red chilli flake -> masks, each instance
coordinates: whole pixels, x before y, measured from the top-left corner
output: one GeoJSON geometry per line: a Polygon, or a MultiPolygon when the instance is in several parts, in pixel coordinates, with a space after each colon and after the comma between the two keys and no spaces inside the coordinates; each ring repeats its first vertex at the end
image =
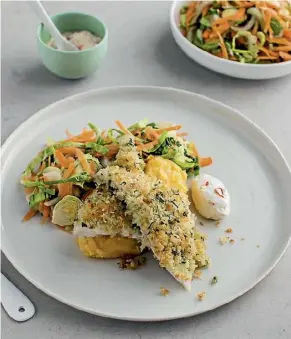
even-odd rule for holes
{"type": "Polygon", "coordinates": [[[217,195],[223,198],[225,197],[224,194],[224,189],[220,187],[218,188],[217,188],[214,190],[217,195]]]}
{"type": "Polygon", "coordinates": [[[79,50],[82,50],[84,47],[84,45],[80,45],[78,46],[79,50]]]}
{"type": "Polygon", "coordinates": [[[209,181],[206,181],[205,184],[205,186],[208,186],[209,185],[209,181]]]}

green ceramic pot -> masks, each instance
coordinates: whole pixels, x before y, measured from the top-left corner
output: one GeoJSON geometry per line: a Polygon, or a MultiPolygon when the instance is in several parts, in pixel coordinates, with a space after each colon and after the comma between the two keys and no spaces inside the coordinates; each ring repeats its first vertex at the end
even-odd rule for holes
{"type": "Polygon", "coordinates": [[[47,69],[56,75],[63,78],[70,79],[76,79],[83,78],[95,72],[99,67],[106,55],[108,43],[108,32],[104,23],[94,16],[79,12],[64,12],[51,17],[56,26],[61,32],[87,30],[96,35],[102,38],[102,42],[91,48],[79,51],[62,51],[49,47],[47,44],[51,38],[51,36],[42,24],[38,27],[37,34],[38,50],[42,60],[47,69]]]}

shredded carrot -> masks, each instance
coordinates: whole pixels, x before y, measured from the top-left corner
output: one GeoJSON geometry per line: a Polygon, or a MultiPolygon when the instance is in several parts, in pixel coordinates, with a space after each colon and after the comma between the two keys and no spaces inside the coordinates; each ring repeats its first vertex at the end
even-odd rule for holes
{"type": "Polygon", "coordinates": [[[224,18],[220,18],[214,21],[213,25],[223,24],[228,22],[231,21],[235,21],[242,20],[244,18],[246,10],[244,9],[246,8],[240,8],[237,12],[236,14],[228,16],[224,18]]]}
{"type": "Polygon", "coordinates": [[[284,29],[283,34],[283,36],[291,41],[291,28],[289,29],[284,29]]]}
{"type": "Polygon", "coordinates": [[[64,173],[63,177],[65,178],[63,179],[69,178],[74,171],[75,167],[75,165],[72,161],[72,163],[70,163],[68,168],[67,169],[64,173]]]}
{"type": "Polygon", "coordinates": [[[41,165],[38,172],[42,172],[46,167],[46,163],[43,161],[41,164],[41,165]]]}
{"type": "Polygon", "coordinates": [[[24,187],[24,193],[27,195],[33,193],[33,192],[35,188],[28,187],[24,187]]]}
{"type": "Polygon", "coordinates": [[[211,6],[212,5],[208,5],[204,7],[202,11],[202,15],[203,17],[207,15],[208,11],[211,6]]]}
{"type": "Polygon", "coordinates": [[[273,2],[269,1],[267,1],[266,4],[266,6],[272,8],[276,10],[280,8],[280,4],[279,6],[273,2]]]}
{"type": "Polygon", "coordinates": [[[76,155],[80,161],[81,165],[82,165],[83,169],[89,173],[91,173],[91,170],[88,162],[84,154],[81,149],[76,149],[76,155]]]}
{"type": "Polygon", "coordinates": [[[95,163],[91,161],[89,164],[90,166],[91,173],[96,173],[97,168],[95,163]]]}
{"type": "Polygon", "coordinates": [[[72,135],[67,129],[65,132],[68,138],[72,138],[75,136],[73,135],[72,135]]]}
{"type": "Polygon", "coordinates": [[[206,157],[208,158],[201,158],[199,159],[199,163],[201,167],[205,167],[211,165],[212,163],[212,158],[210,157],[206,157]]]}
{"type": "Polygon", "coordinates": [[[213,32],[208,36],[211,38],[216,37],[218,36],[217,32],[218,33],[222,34],[230,28],[230,26],[228,22],[225,23],[219,26],[215,26],[213,29],[213,32]]]}
{"type": "Polygon", "coordinates": [[[119,148],[118,144],[109,144],[111,145],[106,145],[106,147],[110,150],[117,150],[118,152],[119,148]]]}
{"type": "Polygon", "coordinates": [[[287,40],[289,39],[283,38],[269,38],[271,39],[266,39],[271,43],[273,43],[286,45],[291,44],[291,41],[287,40]]]}
{"type": "Polygon", "coordinates": [[[259,50],[263,52],[268,56],[274,56],[274,57],[278,56],[278,53],[272,51],[267,49],[268,48],[263,47],[259,47],[259,50]]]}
{"type": "Polygon", "coordinates": [[[273,51],[277,51],[290,52],[291,50],[291,44],[289,45],[275,47],[274,46],[273,51]]]}
{"type": "Polygon", "coordinates": [[[157,139],[158,138],[159,138],[158,130],[154,129],[153,129],[150,127],[149,127],[145,129],[144,133],[147,139],[152,141],[153,140],[157,139]]]}
{"type": "Polygon", "coordinates": [[[240,7],[249,8],[253,6],[253,2],[251,1],[239,1],[239,5],[240,7]]]}
{"type": "Polygon", "coordinates": [[[264,11],[265,20],[264,21],[264,33],[267,33],[270,29],[271,28],[270,25],[272,16],[270,12],[268,11],[264,11]]]}
{"type": "Polygon", "coordinates": [[[207,29],[203,32],[202,36],[204,40],[205,39],[208,39],[210,35],[211,31],[207,29]]]}
{"type": "Polygon", "coordinates": [[[70,160],[64,156],[64,155],[60,150],[56,150],[54,156],[55,154],[55,157],[59,162],[62,167],[67,168],[72,161],[73,160],[70,160]]]}
{"type": "Polygon", "coordinates": [[[106,153],[105,157],[110,159],[117,154],[119,150],[119,146],[116,144],[109,144],[111,145],[106,145],[106,147],[110,150],[106,153]]]}
{"type": "Polygon", "coordinates": [[[32,209],[30,209],[25,215],[23,218],[23,220],[24,222],[29,220],[39,211],[32,209]]]}
{"type": "Polygon", "coordinates": [[[270,56],[258,56],[258,60],[274,60],[278,59],[278,57],[270,56]]]}
{"type": "Polygon", "coordinates": [[[222,51],[223,58],[228,59],[228,53],[223,39],[220,33],[216,31],[214,32],[216,32],[220,42],[221,51],[222,51]]]}
{"type": "Polygon", "coordinates": [[[291,59],[291,54],[281,51],[279,53],[280,57],[286,61],[290,61],[291,59]]]}
{"type": "Polygon", "coordinates": [[[58,184],[59,196],[62,198],[69,194],[70,189],[69,184],[70,183],[61,183],[63,184],[58,184]]]}
{"type": "Polygon", "coordinates": [[[192,2],[188,7],[186,14],[186,23],[188,26],[191,22],[194,16],[196,4],[196,2],[192,2]]]}
{"type": "Polygon", "coordinates": [[[168,127],[165,128],[155,129],[155,132],[159,132],[158,133],[166,131],[171,131],[180,130],[182,127],[182,125],[177,125],[168,127]]]}
{"type": "Polygon", "coordinates": [[[132,133],[118,120],[114,122],[116,123],[116,124],[120,129],[120,130],[126,134],[132,135],[132,133]]]}
{"type": "Polygon", "coordinates": [[[65,147],[57,149],[64,154],[71,154],[75,155],[76,151],[76,148],[74,147],[65,147]]]}
{"type": "Polygon", "coordinates": [[[90,130],[84,132],[79,135],[71,137],[66,141],[80,142],[80,143],[96,141],[96,133],[94,131],[90,130]]]}

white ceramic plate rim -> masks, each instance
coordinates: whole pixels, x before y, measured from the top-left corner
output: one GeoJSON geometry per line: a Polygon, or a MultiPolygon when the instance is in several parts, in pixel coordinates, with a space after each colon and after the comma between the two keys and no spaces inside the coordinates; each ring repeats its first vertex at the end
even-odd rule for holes
{"type": "Polygon", "coordinates": [[[170,12],[170,21],[172,26],[175,31],[181,35],[181,37],[187,45],[194,49],[197,53],[200,53],[204,55],[204,57],[215,62],[220,62],[225,65],[234,64],[242,68],[259,68],[266,69],[266,70],[270,68],[281,68],[291,64],[291,61],[285,61],[280,63],[272,64],[256,64],[242,63],[234,61],[224,59],[213,55],[201,49],[195,45],[191,43],[183,36],[178,28],[176,23],[175,20],[175,12],[177,5],[178,7],[180,2],[182,1],[177,0],[179,1],[173,1],[170,12]]]}
{"type": "MultiPolygon", "coordinates": [[[[14,141],[22,131],[27,126],[46,114],[60,104],[66,102],[70,102],[85,97],[94,93],[99,94],[103,92],[139,90],[158,91],[171,93],[172,92],[184,94],[194,97],[197,97],[223,108],[231,110],[234,115],[248,124],[250,128],[254,130],[264,138],[277,152],[282,161],[282,165],[284,165],[291,178],[291,171],[284,156],[278,147],[268,135],[259,127],[249,119],[236,110],[222,103],[202,95],[179,89],[165,87],[147,86],[121,86],[119,87],[108,87],[89,91],[73,95],[69,97],[60,100],[42,109],[36,113],[19,126],[16,130],[12,132],[3,145],[1,149],[1,161],[2,159],[2,154],[6,152],[9,148],[11,149],[14,141]]],[[[197,311],[170,317],[148,318],[147,319],[123,316],[110,313],[102,313],[84,308],[80,303],[76,304],[69,301],[54,293],[49,289],[44,287],[36,281],[29,275],[24,267],[19,267],[13,257],[13,256],[5,246],[1,249],[11,263],[19,273],[25,277],[31,283],[48,295],[61,302],[77,309],[100,316],[116,319],[136,321],[155,321],[170,320],[189,317],[215,309],[228,303],[241,296],[251,289],[270,273],[285,253],[291,241],[291,234],[290,234],[278,255],[274,258],[269,267],[252,283],[238,293],[234,293],[222,302],[215,304],[206,311],[197,311]]],[[[1,163],[1,168],[4,166],[1,163]]]]}

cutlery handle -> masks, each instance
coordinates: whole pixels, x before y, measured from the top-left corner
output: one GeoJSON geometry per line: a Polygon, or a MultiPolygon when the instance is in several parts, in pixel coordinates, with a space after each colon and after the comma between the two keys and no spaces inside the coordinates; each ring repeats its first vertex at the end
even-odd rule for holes
{"type": "Polygon", "coordinates": [[[55,40],[55,42],[58,48],[62,50],[62,38],[61,34],[49,16],[39,0],[35,0],[37,1],[27,1],[27,2],[41,20],[44,25],[51,35],[55,40]]]}
{"type": "Polygon", "coordinates": [[[1,279],[2,289],[1,298],[1,302],[4,308],[10,317],[15,320],[19,322],[25,321],[29,319],[33,316],[35,312],[35,308],[31,301],[13,284],[1,273],[1,279]]]}

